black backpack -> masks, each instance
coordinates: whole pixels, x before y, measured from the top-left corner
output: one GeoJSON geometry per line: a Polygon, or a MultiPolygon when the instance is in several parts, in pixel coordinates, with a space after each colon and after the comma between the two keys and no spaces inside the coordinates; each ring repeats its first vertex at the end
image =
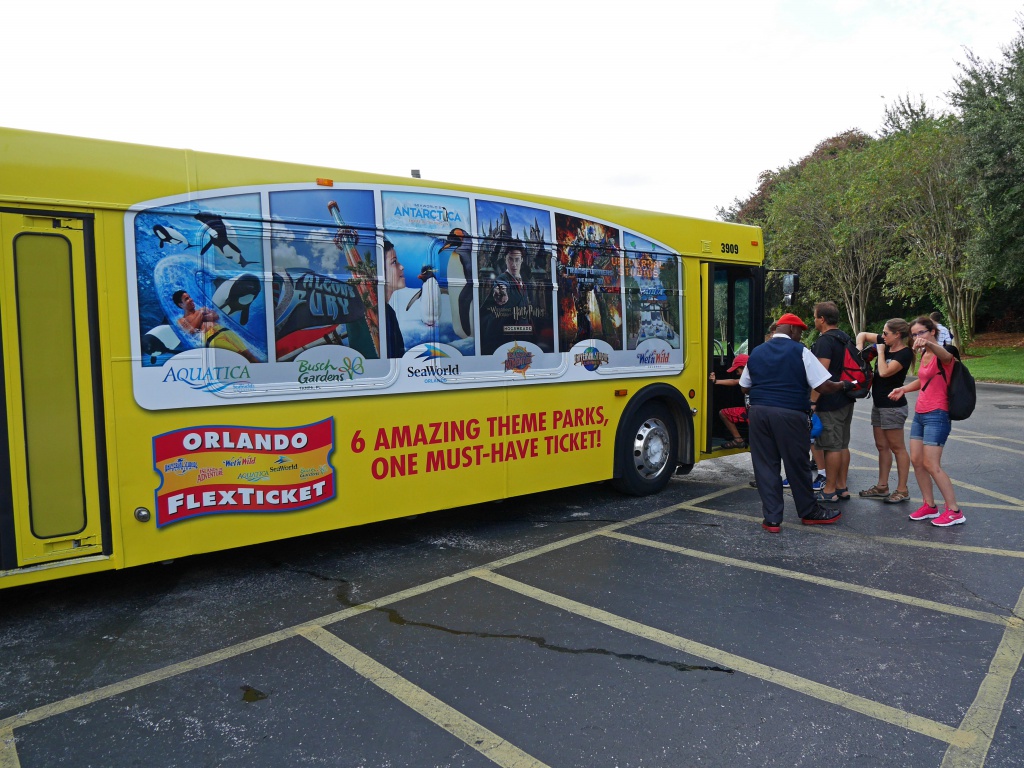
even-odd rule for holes
{"type": "Polygon", "coordinates": [[[844,344],[842,367],[840,374],[840,381],[853,381],[857,386],[844,394],[853,401],[866,397],[869,393],[873,377],[873,371],[869,363],[862,358],[861,353],[850,338],[842,330],[832,335],[844,344]]]}
{"type": "MultiPolygon", "coordinates": [[[[939,371],[946,383],[948,400],[949,414],[951,420],[964,420],[970,417],[975,409],[977,400],[975,380],[970,372],[960,359],[958,350],[950,345],[945,345],[946,349],[954,355],[954,364],[948,379],[941,363],[937,364],[939,371]]],[[[931,382],[931,380],[922,389],[922,393],[931,382]]]]}

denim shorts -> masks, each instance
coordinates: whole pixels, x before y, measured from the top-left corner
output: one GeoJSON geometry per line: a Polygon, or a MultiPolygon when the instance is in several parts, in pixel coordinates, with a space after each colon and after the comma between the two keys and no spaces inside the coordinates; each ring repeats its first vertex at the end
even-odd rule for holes
{"type": "Polygon", "coordinates": [[[922,440],[925,446],[944,446],[951,430],[951,423],[948,411],[939,410],[922,413],[915,413],[911,426],[910,440],[922,440]]]}

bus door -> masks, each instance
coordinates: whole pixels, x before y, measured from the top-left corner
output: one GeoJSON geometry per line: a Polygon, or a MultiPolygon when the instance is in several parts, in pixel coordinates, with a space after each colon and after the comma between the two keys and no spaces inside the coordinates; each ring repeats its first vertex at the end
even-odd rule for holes
{"type": "MultiPolygon", "coordinates": [[[[757,267],[717,264],[707,264],[706,278],[708,311],[706,315],[708,325],[707,329],[708,371],[714,373],[717,380],[738,379],[739,371],[729,372],[737,355],[746,354],[763,340],[763,268],[757,267]]],[[[744,397],[738,386],[713,385],[709,382],[707,393],[705,452],[710,453],[731,440],[732,436],[717,413],[723,409],[744,406],[744,397]]],[[[745,441],[747,436],[746,425],[741,425],[738,430],[745,441]]]]}
{"type": "Polygon", "coordinates": [[[101,477],[101,412],[98,405],[99,388],[94,355],[96,351],[92,218],[73,214],[0,208],[0,405],[0,562],[0,571],[103,554],[110,528],[100,496],[106,489],[101,477]]]}

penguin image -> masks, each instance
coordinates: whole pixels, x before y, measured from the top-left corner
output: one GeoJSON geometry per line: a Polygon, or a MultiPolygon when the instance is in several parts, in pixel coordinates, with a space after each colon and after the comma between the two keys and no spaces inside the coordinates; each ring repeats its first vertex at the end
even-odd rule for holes
{"type": "Polygon", "coordinates": [[[150,356],[150,364],[155,364],[159,355],[164,354],[174,354],[180,350],[181,340],[170,325],[160,325],[145,333],[142,338],[142,354],[150,356]]]}
{"type": "Polygon", "coordinates": [[[165,245],[172,246],[172,245],[185,244],[186,248],[190,247],[183,235],[172,228],[161,225],[155,225],[153,228],[153,234],[160,240],[159,248],[163,249],[165,245]]]}
{"type": "Polygon", "coordinates": [[[413,295],[406,308],[407,312],[417,300],[421,300],[421,316],[424,324],[432,328],[436,326],[440,318],[441,306],[441,293],[447,293],[447,289],[441,287],[434,273],[432,265],[426,264],[422,268],[418,277],[422,282],[422,287],[413,295]]]}
{"type": "Polygon", "coordinates": [[[447,273],[449,281],[449,299],[451,303],[451,312],[453,327],[459,338],[470,338],[474,334],[472,306],[473,298],[472,246],[470,235],[461,228],[455,228],[450,231],[439,252],[451,251],[448,263],[447,273]]]}
{"type": "Polygon", "coordinates": [[[210,238],[205,242],[199,254],[204,255],[213,245],[219,253],[230,260],[237,263],[242,267],[255,262],[244,258],[241,249],[229,239],[228,226],[221,216],[205,212],[195,213],[194,218],[203,223],[210,238]],[[229,255],[227,249],[233,250],[236,255],[229,255]]]}
{"type": "Polygon", "coordinates": [[[239,324],[246,325],[249,318],[250,307],[261,291],[260,280],[254,275],[248,273],[224,281],[219,285],[212,298],[214,304],[225,313],[231,315],[238,314],[239,324]]]}

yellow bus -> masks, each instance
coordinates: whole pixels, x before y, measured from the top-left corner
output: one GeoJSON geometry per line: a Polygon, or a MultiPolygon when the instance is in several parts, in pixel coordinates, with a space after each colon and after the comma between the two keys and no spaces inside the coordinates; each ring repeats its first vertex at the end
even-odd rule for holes
{"type": "Polygon", "coordinates": [[[617,207],[442,183],[0,128],[0,354],[2,398],[0,493],[0,587],[159,561],[607,479],[628,494],[654,493],[725,443],[714,412],[725,403],[707,381],[763,337],[763,244],[756,228],[617,207]]]}

